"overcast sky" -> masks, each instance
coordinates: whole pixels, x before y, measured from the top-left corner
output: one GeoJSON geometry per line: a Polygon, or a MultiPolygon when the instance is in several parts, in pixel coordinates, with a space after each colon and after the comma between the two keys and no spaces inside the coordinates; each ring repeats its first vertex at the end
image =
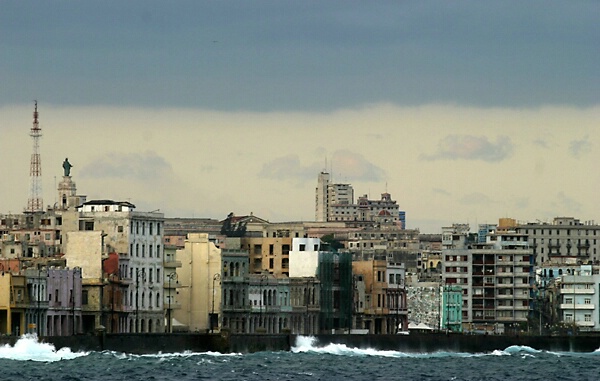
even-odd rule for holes
{"type": "Polygon", "coordinates": [[[453,222],[494,223],[501,216],[525,221],[564,216],[600,221],[598,197],[600,152],[600,1],[172,1],[94,1],[0,1],[0,160],[4,164],[0,186],[0,213],[22,212],[28,199],[33,99],[38,101],[43,137],[41,141],[44,204],[56,202],[56,185],[62,177],[61,162],[68,156],[79,193],[94,198],[129,200],[141,210],[161,209],[168,217],[185,216],[223,218],[231,211],[239,215],[253,213],[272,221],[313,220],[317,173],[325,167],[336,181],[353,183],[356,196],[366,194],[375,199],[387,190],[407,214],[408,227],[431,233],[453,222]]]}

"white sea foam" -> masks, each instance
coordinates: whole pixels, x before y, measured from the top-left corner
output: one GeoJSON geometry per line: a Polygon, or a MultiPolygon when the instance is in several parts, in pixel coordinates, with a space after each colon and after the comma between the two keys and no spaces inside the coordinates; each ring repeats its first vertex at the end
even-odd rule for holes
{"type": "Polygon", "coordinates": [[[0,358],[22,361],[30,361],[53,362],[63,360],[69,360],[88,355],[88,352],[72,352],[70,348],[62,348],[58,350],[51,344],[40,342],[39,341],[36,335],[28,334],[20,337],[14,346],[7,344],[0,347],[0,358]]]}
{"type": "MultiPolygon", "coordinates": [[[[315,337],[309,336],[297,336],[295,345],[290,349],[294,353],[318,353],[345,356],[375,356],[401,358],[401,357],[424,358],[461,357],[461,358],[472,357],[499,356],[520,356],[523,358],[534,358],[543,355],[565,356],[566,355],[582,355],[568,352],[555,352],[542,350],[538,350],[528,346],[516,345],[510,346],[503,350],[497,350],[487,353],[477,353],[447,352],[443,351],[424,353],[403,352],[390,350],[379,350],[371,348],[364,349],[358,348],[352,348],[342,344],[337,344],[331,343],[324,345],[319,345],[315,337]]],[[[600,354],[600,348],[592,353],[595,354],[600,354]]]]}
{"type": "Polygon", "coordinates": [[[476,355],[464,353],[436,352],[434,353],[412,353],[390,350],[381,350],[370,348],[363,349],[361,348],[351,348],[344,344],[338,344],[330,343],[324,346],[318,346],[315,338],[310,336],[298,336],[296,339],[296,345],[291,348],[292,353],[319,353],[346,356],[374,356],[398,358],[409,357],[419,358],[424,357],[446,357],[450,356],[461,357],[470,357],[476,355]]]}

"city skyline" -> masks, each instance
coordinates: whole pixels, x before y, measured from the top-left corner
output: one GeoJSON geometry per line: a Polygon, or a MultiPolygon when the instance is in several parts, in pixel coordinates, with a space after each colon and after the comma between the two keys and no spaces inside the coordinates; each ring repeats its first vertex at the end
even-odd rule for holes
{"type": "Polygon", "coordinates": [[[0,30],[7,61],[1,68],[4,89],[0,94],[0,159],[5,163],[0,191],[0,213],[21,213],[28,202],[33,100],[38,101],[42,134],[40,145],[44,205],[54,204],[65,156],[73,163],[72,175],[80,193],[92,198],[130,200],[141,210],[161,210],[168,217],[200,217],[225,218],[228,213],[257,215],[271,221],[314,221],[314,201],[318,172],[330,171],[334,182],[352,183],[356,197],[367,193],[373,200],[388,191],[406,213],[407,228],[418,228],[424,233],[437,232],[454,222],[495,223],[499,217],[548,221],[557,216],[572,216],[583,221],[600,219],[596,198],[600,111],[598,70],[600,27],[596,20],[600,5],[592,2],[458,3],[381,2],[376,5],[334,1],[312,7],[304,3],[263,1],[222,3],[181,2],[174,6],[156,2],[108,2],[80,5],[10,2],[0,4],[0,30]]]}

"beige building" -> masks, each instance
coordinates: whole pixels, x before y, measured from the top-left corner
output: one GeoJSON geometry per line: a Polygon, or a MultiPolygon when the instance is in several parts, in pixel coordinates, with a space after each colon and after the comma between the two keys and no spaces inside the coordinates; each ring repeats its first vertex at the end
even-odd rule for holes
{"type": "Polygon", "coordinates": [[[177,250],[177,259],[181,261],[182,265],[177,272],[179,292],[178,301],[181,307],[173,311],[174,318],[180,323],[188,327],[191,332],[208,332],[211,328],[211,317],[214,329],[218,328],[213,324],[219,320],[221,301],[221,251],[209,238],[208,234],[200,233],[194,233],[188,235],[183,249],[177,250]]]}
{"type": "Polygon", "coordinates": [[[102,293],[103,283],[102,260],[104,254],[103,239],[103,233],[100,231],[74,231],[66,234],[65,245],[65,257],[67,261],[67,266],[72,268],[77,267],[81,268],[82,286],[82,331],[86,333],[93,333],[102,323],[102,293]]]}
{"type": "MultiPolygon", "coordinates": [[[[132,203],[107,200],[92,200],[79,205],[75,213],[64,214],[63,219],[65,226],[77,227],[78,232],[101,232],[100,249],[97,244],[90,250],[100,250],[103,254],[117,253],[119,257],[118,274],[102,274],[102,258],[89,265],[96,270],[87,270],[84,264],[75,264],[82,267],[85,279],[87,272],[94,271],[90,279],[100,279],[101,283],[112,275],[129,282],[128,290],[123,294],[121,304],[129,314],[119,325],[118,332],[164,332],[165,327],[164,310],[164,295],[163,282],[164,278],[163,259],[164,253],[163,240],[164,214],[155,212],[138,212],[132,203]]],[[[74,255],[67,250],[66,256],[74,255]]]]}
{"type": "Polygon", "coordinates": [[[356,329],[365,330],[372,334],[394,334],[400,331],[408,331],[408,313],[405,283],[406,272],[402,264],[389,263],[384,259],[372,259],[374,260],[352,261],[352,269],[355,284],[360,286],[355,288],[354,303],[355,312],[353,325],[356,329]],[[363,296],[360,291],[364,292],[363,296]]]}
{"type": "Polygon", "coordinates": [[[2,271],[2,276],[0,276],[0,334],[5,335],[21,335],[26,333],[25,318],[25,311],[28,306],[29,301],[29,297],[26,286],[26,278],[21,275],[15,275],[10,272],[2,271]]]}

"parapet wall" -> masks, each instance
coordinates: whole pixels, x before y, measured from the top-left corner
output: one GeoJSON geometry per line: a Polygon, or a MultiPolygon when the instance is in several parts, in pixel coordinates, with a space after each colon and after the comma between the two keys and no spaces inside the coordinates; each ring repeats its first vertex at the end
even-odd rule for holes
{"type": "MultiPolygon", "coordinates": [[[[582,336],[517,336],[445,334],[441,333],[429,334],[414,334],[405,335],[316,335],[311,345],[315,347],[323,347],[329,344],[343,344],[351,348],[391,350],[409,353],[430,353],[440,351],[468,353],[487,353],[497,350],[503,350],[511,346],[525,346],[540,350],[563,352],[593,352],[600,349],[600,335],[582,336]]],[[[135,354],[195,352],[248,353],[267,351],[290,351],[296,344],[298,336],[294,335],[244,334],[227,335],[213,334],[108,334],[95,336],[89,335],[54,337],[42,337],[40,341],[52,344],[58,349],[67,347],[74,351],[100,351],[107,350],[135,354]]],[[[13,336],[0,337],[0,344],[13,346],[19,338],[13,336]]]]}

